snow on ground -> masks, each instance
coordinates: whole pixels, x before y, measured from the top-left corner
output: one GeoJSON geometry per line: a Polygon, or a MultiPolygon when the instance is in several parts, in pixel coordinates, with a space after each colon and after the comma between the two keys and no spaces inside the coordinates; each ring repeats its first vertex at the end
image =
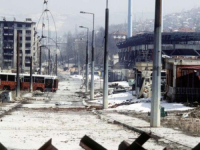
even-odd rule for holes
{"type": "MultiPolygon", "coordinates": [[[[52,143],[57,149],[62,150],[83,150],[79,145],[81,138],[85,135],[89,136],[96,141],[101,144],[106,148],[110,150],[116,150],[119,144],[124,140],[131,143],[140,135],[132,131],[127,130],[120,126],[114,125],[100,120],[94,115],[86,111],[58,111],[37,110],[20,108],[16,111],[12,112],[12,115],[8,115],[2,118],[0,136],[0,140],[3,145],[9,149],[37,149],[43,145],[47,141],[52,137],[52,143]]],[[[150,140],[145,144],[145,148],[147,148],[150,150],[160,150],[165,147],[157,145],[155,141],[150,140]]]]}
{"type": "Polygon", "coordinates": [[[28,97],[32,97],[32,93],[24,93],[26,94],[22,95],[22,97],[27,98],[28,97]]]}
{"type": "MultiPolygon", "coordinates": [[[[128,92],[115,94],[108,95],[108,103],[109,107],[114,105],[116,104],[120,104],[128,101],[129,102],[133,103],[134,102],[136,104],[125,105],[119,106],[116,108],[114,109],[119,110],[133,110],[137,112],[150,112],[151,106],[151,98],[146,98],[148,99],[143,98],[141,99],[137,99],[133,96],[131,91],[128,92]]],[[[182,105],[184,104],[178,103],[169,103],[166,101],[161,101],[161,107],[164,107],[165,109],[165,111],[183,111],[193,109],[193,108],[182,105]]],[[[100,97],[96,99],[97,100],[89,101],[89,102],[101,104],[103,104],[103,97],[100,97]]],[[[98,95],[100,96],[100,94],[98,95]]]]}
{"type": "MultiPolygon", "coordinates": [[[[190,136],[183,133],[182,131],[176,130],[169,128],[162,127],[158,128],[154,128],[150,127],[150,123],[147,122],[143,120],[129,116],[123,115],[124,114],[112,113],[114,112],[109,113],[109,111],[105,111],[105,115],[108,117],[126,124],[128,125],[136,128],[146,132],[152,132],[152,133],[169,140],[175,142],[182,143],[180,144],[186,145],[192,148],[193,147],[194,147],[199,143],[200,139],[200,137],[190,136]]],[[[170,146],[170,142],[168,140],[169,144],[170,146]]],[[[144,147],[146,145],[145,143],[144,147]]]]}
{"type": "MultiPolygon", "coordinates": [[[[133,97],[131,92],[124,92],[126,93],[121,93],[109,95],[108,98],[108,102],[109,106],[112,106],[113,105],[122,103],[128,100],[133,100],[134,96],[133,97]]],[[[89,101],[95,103],[103,104],[103,97],[99,97],[97,100],[89,101]]]]}
{"type": "Polygon", "coordinates": [[[124,87],[125,88],[126,88],[130,87],[128,82],[126,81],[119,81],[117,82],[109,82],[109,85],[113,84],[117,84],[124,87]]]}
{"type": "MultiPolygon", "coordinates": [[[[100,80],[100,76],[96,75],[94,75],[94,80],[100,80]]],[[[89,80],[91,80],[91,75],[87,76],[89,77],[89,80]]]]}
{"type": "Polygon", "coordinates": [[[82,81],[83,77],[82,75],[72,75],[69,77],[76,79],[81,79],[82,81]]]}
{"type": "MultiPolygon", "coordinates": [[[[137,112],[150,112],[151,107],[151,103],[149,102],[142,102],[138,103],[129,105],[124,106],[126,105],[120,106],[114,109],[121,110],[133,110],[137,112]]],[[[161,103],[161,107],[164,107],[165,109],[165,111],[183,111],[191,109],[193,109],[193,108],[182,105],[184,104],[176,103],[169,103],[165,101],[162,101],[161,103]]]]}

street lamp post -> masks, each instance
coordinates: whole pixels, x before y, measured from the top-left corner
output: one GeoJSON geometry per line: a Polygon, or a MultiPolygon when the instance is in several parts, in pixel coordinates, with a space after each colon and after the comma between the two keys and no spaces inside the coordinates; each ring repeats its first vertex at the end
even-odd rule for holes
{"type": "Polygon", "coordinates": [[[39,68],[40,68],[39,72],[40,76],[42,73],[41,69],[42,71],[42,46],[40,46],[40,59],[39,63],[40,61],[39,68]]]}
{"type": "Polygon", "coordinates": [[[91,65],[92,63],[91,72],[91,85],[90,98],[91,100],[94,99],[94,56],[95,42],[94,26],[95,14],[93,13],[85,12],[81,11],[80,13],[86,14],[90,14],[93,15],[93,24],[92,39],[92,61],[91,65]]]}
{"type": "Polygon", "coordinates": [[[89,55],[89,39],[88,41],[89,37],[89,28],[81,26],[80,27],[80,28],[84,28],[87,29],[87,38],[86,51],[86,84],[85,82],[86,86],[86,92],[88,92],[88,82],[89,68],[89,61],[88,63],[89,55]]]}
{"type": "Polygon", "coordinates": [[[104,53],[104,78],[103,93],[103,109],[107,109],[108,107],[108,51],[107,47],[108,43],[108,38],[109,22],[109,13],[108,4],[108,0],[107,0],[105,14],[105,38],[104,53]]]}

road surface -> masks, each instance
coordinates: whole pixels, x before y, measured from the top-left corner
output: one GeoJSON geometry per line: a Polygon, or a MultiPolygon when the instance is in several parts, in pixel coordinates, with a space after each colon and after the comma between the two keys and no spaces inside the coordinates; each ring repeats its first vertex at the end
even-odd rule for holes
{"type": "MultiPolygon", "coordinates": [[[[0,141],[3,145],[9,149],[16,150],[35,150],[39,148],[47,141],[51,138],[54,146],[60,150],[83,150],[79,145],[80,140],[84,135],[88,135],[109,150],[117,150],[120,143],[125,140],[131,143],[140,135],[137,133],[117,125],[111,124],[101,120],[95,115],[91,111],[87,111],[82,104],[82,98],[77,96],[76,92],[80,91],[80,85],[82,81],[79,79],[74,78],[70,78],[69,74],[61,72],[59,75],[60,81],[59,86],[59,90],[55,93],[51,93],[37,96],[36,100],[32,100],[25,103],[15,110],[1,118],[0,127],[0,141]]],[[[160,150],[164,148],[164,146],[158,145],[155,140],[150,140],[143,146],[149,150],[160,150]]]]}

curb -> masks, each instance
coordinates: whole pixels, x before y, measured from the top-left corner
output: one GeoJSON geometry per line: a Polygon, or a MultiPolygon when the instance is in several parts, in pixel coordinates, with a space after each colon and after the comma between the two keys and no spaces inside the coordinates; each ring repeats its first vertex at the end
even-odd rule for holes
{"type": "Polygon", "coordinates": [[[191,146],[180,143],[177,141],[173,141],[164,137],[158,135],[150,132],[150,133],[137,128],[126,124],[121,122],[108,117],[104,115],[100,112],[97,110],[95,110],[91,111],[101,119],[101,120],[106,121],[109,123],[111,123],[115,124],[120,125],[126,128],[141,134],[144,133],[150,134],[150,137],[158,142],[159,139],[164,139],[173,143],[175,143],[181,146],[187,147],[191,149],[191,146]]]}
{"type": "MultiPolygon", "coordinates": [[[[131,126],[123,123],[119,121],[109,118],[104,115],[103,115],[98,111],[95,110],[92,112],[96,115],[101,119],[106,121],[111,122],[114,124],[122,125],[122,126],[134,131],[141,134],[144,133],[150,134],[144,131],[131,126]]],[[[153,134],[151,134],[152,138],[156,139],[157,140],[160,138],[162,138],[153,134]]]]}
{"type": "Polygon", "coordinates": [[[13,110],[14,109],[22,105],[21,101],[20,103],[16,103],[14,104],[16,105],[12,106],[6,110],[3,110],[2,114],[1,112],[0,114],[0,118],[4,117],[6,114],[12,112],[13,110]]]}

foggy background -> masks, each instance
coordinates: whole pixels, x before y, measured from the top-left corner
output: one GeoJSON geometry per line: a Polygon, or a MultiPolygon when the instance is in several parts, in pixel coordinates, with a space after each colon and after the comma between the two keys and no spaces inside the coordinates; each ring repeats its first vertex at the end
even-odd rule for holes
{"type": "MultiPolygon", "coordinates": [[[[86,11],[95,13],[95,28],[104,27],[105,10],[106,0],[49,0],[48,8],[52,13],[55,19],[58,32],[58,34],[64,34],[62,33],[70,31],[74,33],[77,26],[77,31],[80,30],[78,26],[82,25],[85,26],[92,27],[92,20],[91,15],[86,15],[80,14],[80,11],[86,11]]],[[[14,16],[16,19],[16,21],[23,21],[27,18],[32,18],[33,21],[37,23],[41,15],[43,8],[43,0],[0,0],[1,3],[0,8],[0,21],[6,16],[6,20],[13,20],[14,16]]],[[[110,25],[117,24],[126,23],[127,21],[128,0],[109,0],[110,18],[110,25]]],[[[133,20],[137,21],[139,20],[152,19],[154,18],[155,0],[141,0],[139,1],[133,0],[133,20]]],[[[200,0],[164,0],[164,15],[171,13],[178,12],[186,11],[193,8],[200,6],[200,0]]],[[[51,21],[50,28],[53,32],[54,29],[53,22],[51,21]]]]}

